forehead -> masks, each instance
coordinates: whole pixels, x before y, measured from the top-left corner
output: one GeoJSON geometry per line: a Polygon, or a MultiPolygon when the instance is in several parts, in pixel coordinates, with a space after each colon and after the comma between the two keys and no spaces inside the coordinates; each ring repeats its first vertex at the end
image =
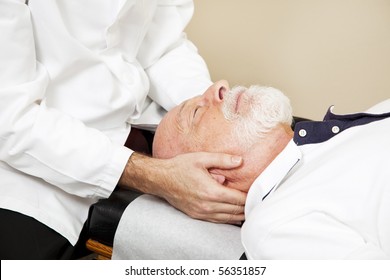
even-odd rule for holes
{"type": "Polygon", "coordinates": [[[173,156],[172,152],[176,154],[179,149],[179,146],[182,141],[182,129],[178,121],[178,113],[180,109],[179,105],[168,112],[161,121],[156,130],[153,143],[153,147],[154,153],[160,157],[164,154],[164,157],[169,156],[173,156]]]}
{"type": "Polygon", "coordinates": [[[179,127],[179,114],[180,106],[178,106],[166,113],[166,114],[161,121],[157,128],[156,133],[156,134],[160,134],[160,133],[172,135],[178,134],[181,130],[179,127]]]}
{"type": "Polygon", "coordinates": [[[187,100],[182,103],[169,112],[172,116],[172,120],[170,121],[174,121],[177,125],[178,132],[183,133],[185,132],[185,119],[184,112],[186,108],[187,106],[188,108],[190,101],[193,99],[188,99],[190,100],[187,100]]]}

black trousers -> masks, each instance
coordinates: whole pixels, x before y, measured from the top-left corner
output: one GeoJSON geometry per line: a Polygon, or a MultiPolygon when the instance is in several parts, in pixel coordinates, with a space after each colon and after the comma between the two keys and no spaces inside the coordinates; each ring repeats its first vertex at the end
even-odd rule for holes
{"type": "Polygon", "coordinates": [[[0,233],[0,259],[5,260],[29,260],[36,259],[40,260],[61,259],[75,259],[83,257],[90,253],[85,247],[85,239],[81,238],[76,246],[72,246],[67,239],[55,231],[31,217],[12,211],[0,208],[0,222],[1,226],[0,233]]]}

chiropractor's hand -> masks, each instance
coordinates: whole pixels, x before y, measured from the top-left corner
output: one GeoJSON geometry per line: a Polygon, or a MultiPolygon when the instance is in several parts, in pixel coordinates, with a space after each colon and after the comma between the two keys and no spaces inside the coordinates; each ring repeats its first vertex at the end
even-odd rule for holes
{"type": "Polygon", "coordinates": [[[241,159],[235,156],[213,153],[205,153],[192,153],[179,155],[171,159],[160,159],[152,158],[135,153],[131,156],[119,183],[122,186],[133,188],[143,192],[159,196],[165,199],[172,205],[193,218],[220,223],[230,223],[234,224],[244,220],[244,206],[246,197],[246,193],[225,187],[218,183],[210,174],[208,170],[212,168],[227,169],[235,168],[241,165],[241,159]]]}

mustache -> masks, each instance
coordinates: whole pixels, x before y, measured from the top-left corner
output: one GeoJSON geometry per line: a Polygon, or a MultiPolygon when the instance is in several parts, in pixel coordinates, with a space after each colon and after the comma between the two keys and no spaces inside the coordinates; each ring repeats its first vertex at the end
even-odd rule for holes
{"type": "Polygon", "coordinates": [[[243,86],[234,86],[230,91],[225,94],[222,109],[223,114],[225,118],[225,119],[230,120],[228,121],[234,120],[240,117],[238,113],[236,112],[236,108],[239,96],[247,91],[247,88],[243,86]]]}

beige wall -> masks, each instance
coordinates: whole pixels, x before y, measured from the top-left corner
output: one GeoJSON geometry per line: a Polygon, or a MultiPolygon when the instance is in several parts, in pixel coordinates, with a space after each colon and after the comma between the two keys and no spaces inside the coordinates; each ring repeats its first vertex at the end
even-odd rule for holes
{"type": "Polygon", "coordinates": [[[390,0],[195,0],[195,13],[193,19],[187,29],[188,36],[196,45],[209,66],[213,80],[227,79],[231,85],[241,84],[245,85],[258,84],[273,86],[282,90],[290,97],[294,110],[294,114],[315,119],[321,119],[328,106],[334,104],[336,113],[350,113],[365,109],[379,101],[390,98],[390,0]]]}

